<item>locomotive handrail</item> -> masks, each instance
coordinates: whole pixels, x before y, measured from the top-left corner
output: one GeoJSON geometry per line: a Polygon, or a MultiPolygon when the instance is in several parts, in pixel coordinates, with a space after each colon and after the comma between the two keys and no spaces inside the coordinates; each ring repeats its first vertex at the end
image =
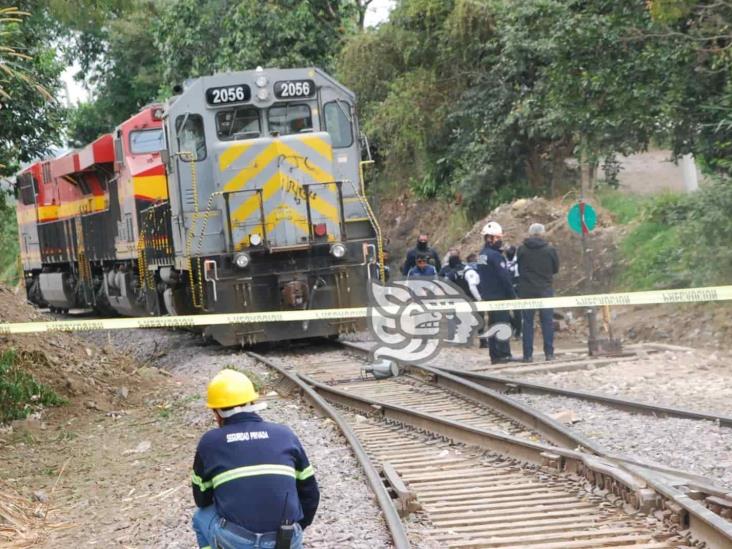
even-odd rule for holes
{"type": "Polygon", "coordinates": [[[234,242],[230,206],[230,200],[229,195],[241,193],[256,193],[258,197],[260,217],[260,223],[262,231],[262,243],[258,246],[253,246],[249,249],[264,249],[268,248],[267,241],[267,235],[266,220],[264,210],[263,191],[260,187],[256,189],[242,189],[231,191],[226,191],[220,192],[224,199],[225,204],[227,231],[229,238],[229,252],[236,252],[236,246],[234,242]]]}
{"type": "Polygon", "coordinates": [[[347,236],[342,188],[342,181],[331,181],[327,182],[320,182],[301,185],[305,191],[306,211],[308,227],[308,243],[312,243],[314,242],[311,212],[311,206],[310,202],[311,196],[310,187],[319,186],[336,185],[338,196],[339,226],[342,241],[347,241],[347,236]]]}

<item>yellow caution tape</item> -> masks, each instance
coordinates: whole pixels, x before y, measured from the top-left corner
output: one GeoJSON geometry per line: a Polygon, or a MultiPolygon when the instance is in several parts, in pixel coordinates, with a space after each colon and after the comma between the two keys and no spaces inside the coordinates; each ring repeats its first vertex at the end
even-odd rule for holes
{"type": "MultiPolygon", "coordinates": [[[[255,313],[187,315],[183,316],[117,318],[0,324],[0,334],[22,334],[44,332],[65,332],[143,328],[166,328],[232,324],[262,323],[290,321],[325,320],[367,317],[368,307],[261,312],[255,313]]],[[[589,307],[607,305],[633,305],[705,302],[732,300],[732,285],[686,289],[650,291],[515,300],[485,301],[470,304],[466,302],[449,305],[449,309],[468,312],[473,304],[478,311],[589,307]]],[[[384,311],[388,314],[399,314],[399,307],[384,311]]]]}

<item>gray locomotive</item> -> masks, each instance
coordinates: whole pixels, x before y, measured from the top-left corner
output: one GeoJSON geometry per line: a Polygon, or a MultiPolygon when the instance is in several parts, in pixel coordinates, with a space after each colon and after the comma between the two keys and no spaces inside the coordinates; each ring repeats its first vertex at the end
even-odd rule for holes
{"type": "MultiPolygon", "coordinates": [[[[172,261],[164,254],[147,253],[159,279],[169,286],[163,295],[166,312],[250,312],[354,307],[366,304],[366,281],[379,270],[373,268],[379,256],[378,227],[364,195],[362,176],[362,148],[353,93],[318,69],[260,69],[196,78],[167,103],[163,120],[168,153],[164,156],[168,177],[172,261]]],[[[333,335],[358,329],[355,319],[212,326],[206,330],[224,345],[333,335]]]]}

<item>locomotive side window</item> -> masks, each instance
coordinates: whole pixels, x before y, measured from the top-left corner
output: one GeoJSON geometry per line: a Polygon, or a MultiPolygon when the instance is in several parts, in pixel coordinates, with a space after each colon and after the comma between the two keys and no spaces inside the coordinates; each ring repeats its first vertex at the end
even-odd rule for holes
{"type": "Polygon", "coordinates": [[[353,132],[351,122],[348,113],[349,104],[337,101],[332,101],[324,105],[324,116],[326,129],[330,135],[333,148],[345,148],[351,146],[353,142],[353,132]]]}
{"type": "MultiPolygon", "coordinates": [[[[175,121],[179,152],[184,153],[188,152],[193,154],[193,160],[197,162],[205,159],[207,154],[202,115],[186,113],[188,114],[178,116],[175,121]]],[[[190,161],[190,157],[182,154],[181,159],[185,161],[190,161]]]]}
{"type": "Polygon", "coordinates": [[[34,184],[35,182],[31,174],[26,173],[21,175],[18,178],[21,203],[27,205],[34,204],[35,200],[34,184]]]}
{"type": "Polygon", "coordinates": [[[250,106],[245,106],[219,111],[216,115],[216,127],[217,135],[220,140],[245,139],[255,138],[261,136],[261,129],[258,109],[250,106]]]}
{"type": "Polygon", "coordinates": [[[132,154],[141,154],[157,152],[164,148],[162,129],[152,129],[150,130],[131,131],[130,136],[130,150],[132,154]]]}
{"type": "Polygon", "coordinates": [[[312,131],[313,127],[310,106],[302,104],[285,104],[271,107],[268,111],[268,124],[270,133],[276,133],[280,135],[286,135],[312,131]]]}

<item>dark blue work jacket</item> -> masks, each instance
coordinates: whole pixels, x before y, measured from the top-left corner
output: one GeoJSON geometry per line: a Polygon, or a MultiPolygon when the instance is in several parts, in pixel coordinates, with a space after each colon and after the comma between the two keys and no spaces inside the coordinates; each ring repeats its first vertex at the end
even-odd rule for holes
{"type": "Polygon", "coordinates": [[[477,268],[478,274],[480,275],[479,292],[483,300],[495,300],[512,299],[516,297],[516,293],[513,287],[511,274],[507,267],[507,260],[500,252],[488,245],[486,245],[480,252],[477,268]]]}
{"type": "Polygon", "coordinates": [[[263,421],[257,414],[242,412],[224,420],[224,426],[205,433],[199,442],[194,460],[192,481],[193,493],[197,506],[205,507],[214,503],[220,516],[251,531],[260,533],[276,531],[284,519],[298,522],[304,528],[311,524],[319,503],[319,491],[313,470],[298,438],[287,426],[263,421]]]}

